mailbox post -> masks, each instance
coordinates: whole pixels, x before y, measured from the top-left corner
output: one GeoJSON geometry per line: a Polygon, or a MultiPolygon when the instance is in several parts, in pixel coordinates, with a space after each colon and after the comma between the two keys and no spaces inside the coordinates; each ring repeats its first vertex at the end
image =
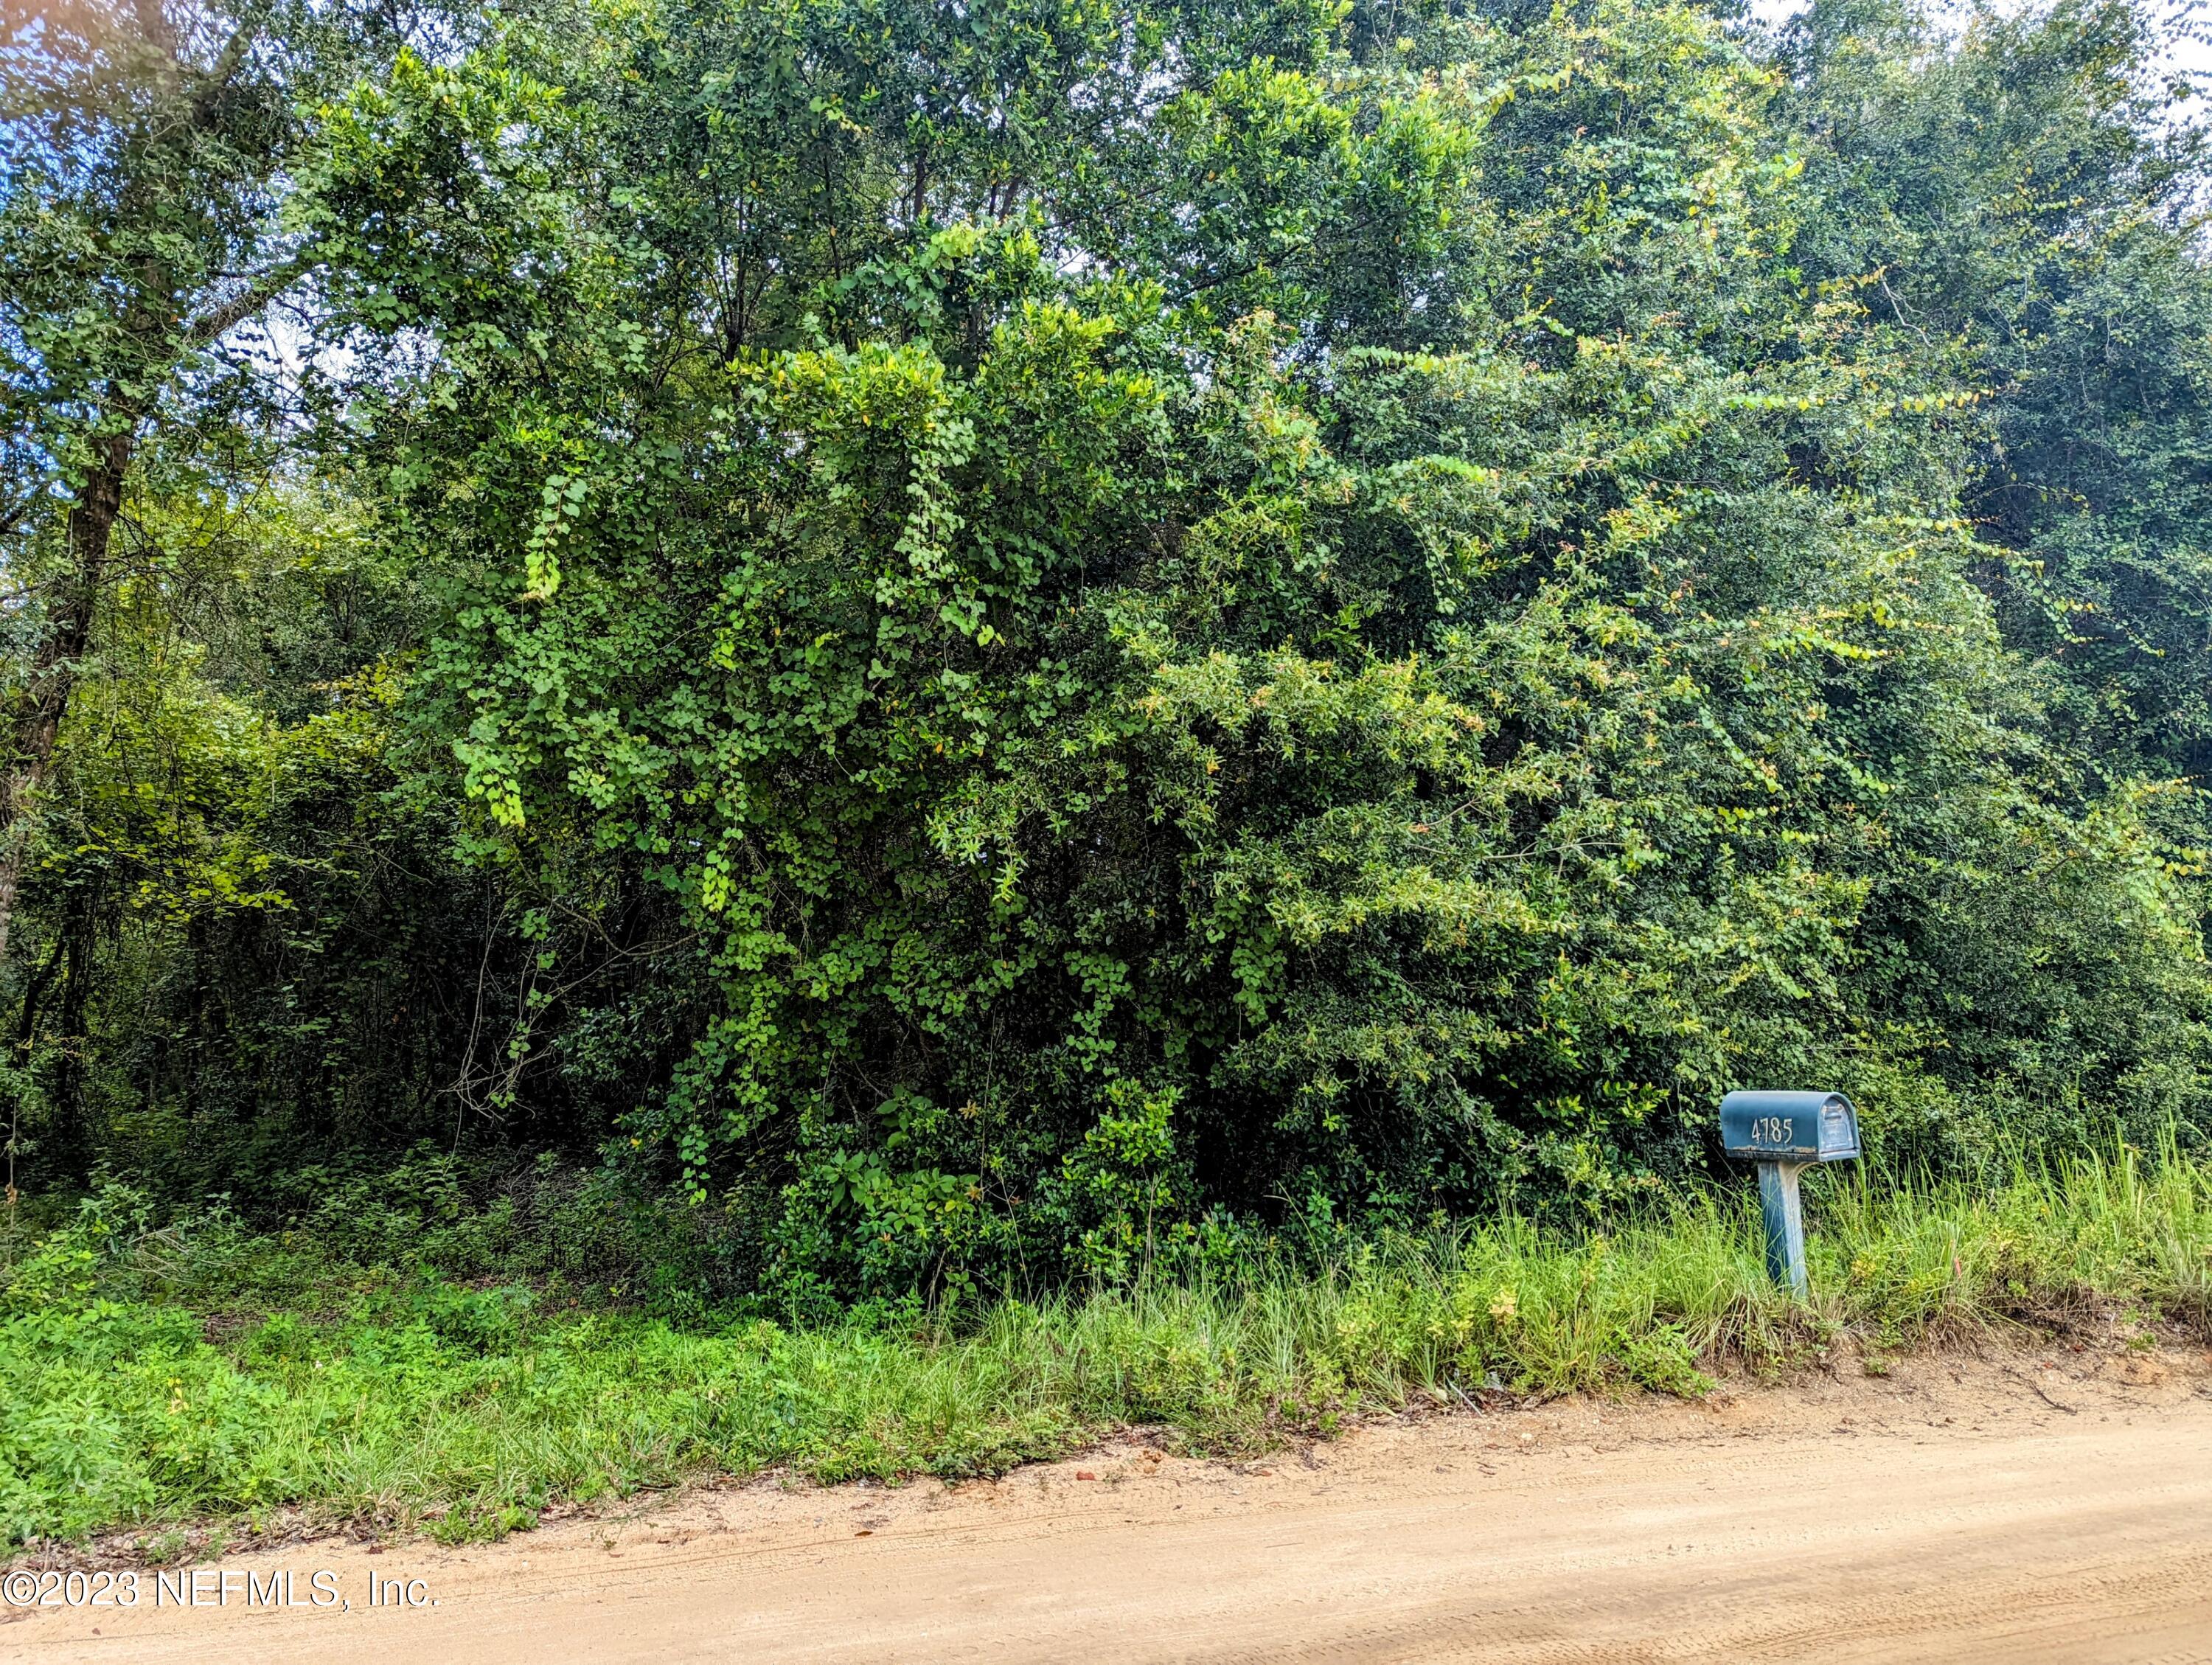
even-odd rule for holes
{"type": "Polygon", "coordinates": [[[1860,1147],[1855,1107],[1844,1095],[1826,1092],[1761,1091],[1729,1092],[1720,1105],[1723,1140],[1727,1155],[1757,1162],[1768,1270],[1774,1279],[1802,1297],[1808,1290],[1799,1176],[1803,1167],[1814,1163],[1858,1158],[1860,1147]]]}

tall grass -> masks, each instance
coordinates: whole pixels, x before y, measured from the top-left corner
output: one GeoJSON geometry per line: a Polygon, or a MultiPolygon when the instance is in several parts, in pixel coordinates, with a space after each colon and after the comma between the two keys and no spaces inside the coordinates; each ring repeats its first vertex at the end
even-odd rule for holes
{"type": "Polygon", "coordinates": [[[554,1500],[601,1498],[710,1469],[744,1474],[781,1466],[817,1479],[982,1473],[1072,1450],[1120,1424],[1162,1424],[1195,1449],[1246,1450],[1426,1395],[1449,1404],[1490,1392],[1704,1391],[1722,1367],[1777,1371],[1839,1344],[1881,1353],[2023,1325],[2182,1323],[2212,1334],[2212,1169],[2170,1152],[2148,1162],[2125,1150],[2049,1169],[2022,1164],[1997,1188],[1887,1184],[1823,1173],[1811,1188],[1813,1297],[1795,1303],[1766,1279],[1754,1204],[1717,1191],[1678,1197],[1603,1231],[1565,1235],[1512,1217],[1347,1247],[1320,1261],[1282,1261],[1230,1279],[1159,1279],[942,1314],[902,1328],[799,1328],[732,1315],[680,1327],[629,1312],[533,1313],[528,1291],[424,1284],[331,1316],[278,1310],[210,1336],[206,1308],[148,1296],[143,1243],[100,1245],[64,1231],[17,1267],[0,1311],[0,1534],[10,1545],[296,1506],[318,1517],[472,1537],[526,1524],[554,1500]]]}

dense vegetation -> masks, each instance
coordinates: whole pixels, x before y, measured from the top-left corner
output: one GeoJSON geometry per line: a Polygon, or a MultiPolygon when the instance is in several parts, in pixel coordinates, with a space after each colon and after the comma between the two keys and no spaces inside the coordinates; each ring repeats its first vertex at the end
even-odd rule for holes
{"type": "Polygon", "coordinates": [[[0,999],[11,1246],[120,1183],[153,1233],[216,1208],[239,1234],[328,1231],[435,1169],[477,1209],[567,1187],[674,1314],[742,1297],[783,1319],[1178,1264],[1246,1264],[1267,1242],[1414,1231],[1468,1214],[1608,1222],[1714,1175],[1713,1102],[1735,1085],[1814,1084],[1852,1092],[1886,1170],[1983,1178],[1996,1156],[2203,1141],[2212,1050],[2203,937],[2212,678],[2212,286],[2199,234],[2205,135],[2146,14],[2078,1],[1949,33],[1893,0],[1821,0],[1778,33],[1697,4],[1447,0],[528,0],[492,9],[334,0],[0,0],[0,999]]]}
{"type": "MultiPolygon", "coordinates": [[[[773,1468],[820,1480],[975,1475],[1066,1454],[1133,1422],[1194,1453],[1251,1454],[1407,1407],[1448,1410],[1578,1390],[1704,1393],[1711,1369],[1771,1375],[1804,1364],[1885,1372],[1899,1351],[2055,1325],[2149,1349],[2170,1323],[2212,1334],[2212,1169],[2173,1155],[2153,1168],[2123,1152],[1975,1186],[1821,1188],[1812,1302],[1796,1303],[1766,1278],[1755,1210],[1704,1195],[1638,1210],[1613,1232],[1571,1237],[1512,1219],[1244,1267],[1228,1278],[1152,1279],[890,1326],[860,1318],[801,1328],[732,1310],[684,1322],[592,1301],[560,1270],[601,1224],[585,1197],[538,1197],[547,1233],[507,1208],[396,1210],[362,1194],[332,1202],[305,1231],[260,1237],[218,1207],[149,1232],[145,1200],[111,1184],[17,1268],[15,1310],[0,1323],[0,1545],[68,1543],[120,1528],[155,1560],[204,1554],[261,1524],[288,1539],[301,1524],[475,1539],[533,1524],[548,1505],[586,1504],[707,1473],[746,1474],[773,1468]],[[521,1262],[542,1274],[536,1288],[480,1281],[521,1262]]],[[[440,1164],[410,1176],[436,1197],[440,1164]]]]}

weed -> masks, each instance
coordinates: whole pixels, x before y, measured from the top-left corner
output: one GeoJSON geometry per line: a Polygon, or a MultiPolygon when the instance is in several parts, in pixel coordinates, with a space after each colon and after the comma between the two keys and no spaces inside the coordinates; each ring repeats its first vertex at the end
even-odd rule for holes
{"type": "Polygon", "coordinates": [[[1813,1297],[1794,1303],[1766,1279],[1755,1212],[1744,1197],[1702,1191],[1651,1204],[1602,1231],[1571,1237],[1511,1217],[1352,1245],[1339,1255],[1019,1298],[1010,1296],[808,1328],[726,1307],[678,1323],[663,1312],[563,1307],[521,1285],[464,1287],[413,1272],[319,1262],[295,1308],[240,1314],[240,1289],[269,1294],[264,1251],[296,1270],[308,1264],[298,1243],[225,1231],[131,1233],[129,1199],[99,1200],[21,1259],[0,1303],[0,1534],[10,1546],[297,1507],[319,1521],[424,1529],[452,1542],[527,1526],[553,1501],[591,1501],[709,1471],[785,1470],[819,1479],[982,1474],[1072,1450],[1120,1424],[1164,1424],[1193,1451],[1240,1452],[1425,1395],[1449,1404],[1468,1382],[1529,1393],[1646,1390],[1696,1395],[1723,1361],[1773,1372],[1849,1339],[1877,1373],[1895,1352],[2019,1324],[2052,1325],[2103,1313],[2206,1327],[2212,1269],[2212,1169],[2169,1152],[2148,1163],[2126,1150],[2054,1169],[2021,1165],[1994,1188],[1893,1184],[1829,1174],[1811,1188],[1813,1297]]]}

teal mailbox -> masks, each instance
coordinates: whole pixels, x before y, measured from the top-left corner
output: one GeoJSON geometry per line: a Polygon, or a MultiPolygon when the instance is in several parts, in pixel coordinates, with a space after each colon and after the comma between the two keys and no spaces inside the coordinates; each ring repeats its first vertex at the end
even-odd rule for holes
{"type": "Polygon", "coordinates": [[[1769,1273],[1802,1297],[1808,1291],[1799,1173],[1807,1164],[1858,1158],[1860,1145],[1856,1109],[1844,1095],[1823,1091],[1742,1091],[1729,1093],[1720,1105],[1723,1149],[1732,1157],[1757,1162],[1769,1273]]]}
{"type": "Polygon", "coordinates": [[[1842,1094],[1824,1091],[1732,1091],[1723,1099],[1721,1112],[1723,1143],[1728,1155],[1739,1158],[1802,1164],[1856,1158],[1861,1155],[1855,1106],[1842,1094]]]}

